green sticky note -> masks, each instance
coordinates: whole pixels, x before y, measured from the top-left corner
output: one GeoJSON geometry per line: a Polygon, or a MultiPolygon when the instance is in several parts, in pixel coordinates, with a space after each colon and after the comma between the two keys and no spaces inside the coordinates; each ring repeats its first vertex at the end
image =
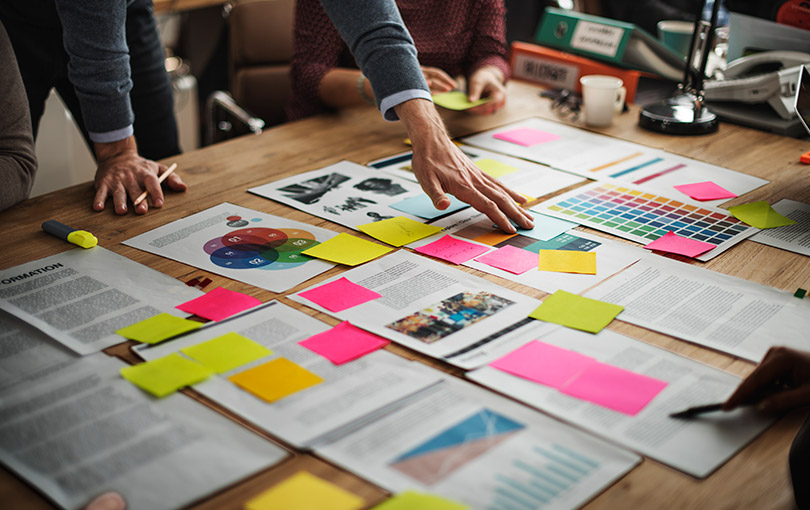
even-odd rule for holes
{"type": "Polygon", "coordinates": [[[454,501],[435,495],[410,491],[405,491],[393,497],[374,507],[372,510],[467,510],[469,507],[454,501]]]}
{"type": "Polygon", "coordinates": [[[301,252],[306,255],[341,264],[352,266],[358,265],[366,262],[392,251],[392,249],[345,233],[341,233],[336,236],[318,245],[301,252]]]}
{"type": "Polygon", "coordinates": [[[132,366],[120,369],[121,376],[135,385],[159,398],[166,396],[186,386],[201,382],[212,375],[213,371],[193,361],[186,359],[175,352],[162,358],[132,366]]]}
{"type": "Polygon", "coordinates": [[[201,323],[181,318],[165,313],[160,314],[123,328],[116,331],[116,333],[126,338],[149,344],[154,344],[178,335],[201,327],[201,323]]]}
{"type": "Polygon", "coordinates": [[[497,178],[517,172],[519,170],[512,166],[493,159],[485,158],[474,161],[475,164],[484,172],[493,177],[497,178]]]}
{"type": "Polygon", "coordinates": [[[782,215],[776,211],[765,201],[761,201],[747,204],[729,207],[729,211],[734,217],[752,226],[762,229],[772,228],[795,224],[796,222],[782,215]]]}
{"type": "Polygon", "coordinates": [[[559,290],[546,298],[544,302],[533,312],[529,316],[535,319],[553,323],[580,330],[597,333],[610,323],[625,307],[608,303],[559,290]]]}
{"type": "Polygon", "coordinates": [[[449,92],[431,95],[435,104],[444,108],[457,111],[465,110],[487,103],[493,99],[490,97],[480,98],[479,100],[472,102],[469,101],[466,93],[461,91],[453,91],[449,92]]]}
{"type": "Polygon", "coordinates": [[[247,502],[245,506],[246,510],[315,510],[319,509],[342,510],[357,510],[365,506],[365,500],[331,483],[305,471],[300,471],[268,490],[247,502]]]}
{"type": "Polygon", "coordinates": [[[442,231],[440,227],[424,224],[401,216],[358,226],[358,229],[374,238],[387,243],[393,246],[399,247],[409,243],[429,236],[442,231]]]}
{"type": "Polygon", "coordinates": [[[181,349],[181,352],[217,373],[221,374],[258,359],[271,355],[272,351],[264,346],[237,333],[232,332],[202,343],[181,349]]]}
{"type": "Polygon", "coordinates": [[[800,288],[799,287],[795,293],[794,292],[794,297],[796,297],[800,299],[802,299],[806,296],[807,292],[807,290],[800,288]]]}

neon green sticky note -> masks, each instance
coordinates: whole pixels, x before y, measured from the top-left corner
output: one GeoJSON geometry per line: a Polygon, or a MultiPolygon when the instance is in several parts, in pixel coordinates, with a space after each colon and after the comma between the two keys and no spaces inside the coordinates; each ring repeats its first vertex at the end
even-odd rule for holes
{"type": "Polygon", "coordinates": [[[365,507],[364,499],[347,491],[346,490],[305,471],[300,471],[249,501],[245,505],[246,510],[317,510],[321,509],[338,510],[355,510],[365,507]]]}
{"type": "Polygon", "coordinates": [[[116,333],[126,338],[145,343],[154,344],[188,331],[201,327],[201,323],[181,318],[165,313],[160,314],[123,328],[116,331],[116,333]]]}
{"type": "Polygon", "coordinates": [[[345,233],[341,233],[336,236],[318,245],[303,251],[303,254],[325,260],[346,265],[353,266],[366,262],[392,251],[392,249],[345,233]]]}
{"type": "Polygon", "coordinates": [[[480,98],[479,100],[472,102],[469,101],[466,93],[461,91],[453,91],[449,92],[431,95],[435,104],[444,108],[457,111],[469,109],[486,103],[493,99],[490,97],[480,98]]]}
{"type": "Polygon", "coordinates": [[[493,177],[498,178],[519,171],[518,169],[512,166],[493,159],[483,158],[473,162],[484,172],[493,177]]]}
{"type": "Polygon", "coordinates": [[[285,358],[278,358],[227,378],[232,382],[243,389],[270,403],[274,402],[294,393],[323,382],[322,378],[291,361],[285,358]]]}
{"type": "Polygon", "coordinates": [[[465,510],[470,507],[456,502],[439,496],[411,491],[405,491],[393,497],[374,507],[372,510],[465,510]]]}
{"type": "Polygon", "coordinates": [[[540,306],[528,316],[532,318],[561,325],[575,329],[597,333],[610,323],[625,307],[608,303],[558,290],[558,291],[546,298],[540,306]]]}
{"type": "Polygon", "coordinates": [[[546,271],[583,274],[590,274],[595,275],[597,271],[596,262],[596,253],[570,250],[539,250],[539,270],[546,271]]]}
{"type": "Polygon", "coordinates": [[[374,238],[387,243],[393,246],[399,247],[409,243],[429,236],[441,231],[440,227],[425,224],[400,216],[393,218],[357,226],[358,229],[374,238]]]}
{"type": "Polygon", "coordinates": [[[206,379],[213,374],[213,371],[206,367],[183,357],[177,353],[173,353],[167,356],[129,367],[125,367],[120,370],[121,376],[135,385],[159,398],[166,396],[186,386],[198,383],[206,379]]]}
{"type": "Polygon", "coordinates": [[[796,222],[782,215],[776,211],[765,201],[760,201],[747,204],[729,207],[729,212],[738,219],[752,226],[762,229],[772,228],[795,224],[796,222]]]}
{"type": "Polygon", "coordinates": [[[236,333],[231,332],[202,343],[181,349],[183,353],[219,374],[224,373],[255,360],[271,355],[273,351],[254,341],[236,333]]]}

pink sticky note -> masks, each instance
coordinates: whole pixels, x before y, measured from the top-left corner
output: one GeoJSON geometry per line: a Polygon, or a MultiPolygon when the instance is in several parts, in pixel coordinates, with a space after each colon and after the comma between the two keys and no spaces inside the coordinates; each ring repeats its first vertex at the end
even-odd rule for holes
{"type": "Polygon", "coordinates": [[[371,333],[367,332],[352,325],[347,320],[329,330],[312,336],[305,340],[299,342],[300,345],[314,352],[323,356],[338,365],[354,360],[389,344],[390,341],[371,333]]]}
{"type": "Polygon", "coordinates": [[[477,258],[475,260],[499,269],[505,270],[515,274],[521,274],[532,268],[537,268],[539,259],[538,254],[509,245],[506,245],[494,251],[477,258]]]}
{"type": "Polygon", "coordinates": [[[554,388],[559,388],[583,371],[586,367],[598,361],[582,354],[539,341],[533,341],[490,363],[490,366],[505,372],[554,388]]]}
{"type": "Polygon", "coordinates": [[[457,264],[463,263],[489,250],[490,248],[454,238],[448,235],[446,235],[441,238],[429,244],[416,248],[415,251],[457,264]]]}
{"type": "Polygon", "coordinates": [[[650,243],[643,247],[647,249],[679,254],[691,257],[696,257],[714,248],[714,244],[687,238],[679,236],[669,230],[665,235],[650,243]]]}
{"type": "Polygon", "coordinates": [[[309,290],[299,293],[300,296],[333,312],[339,312],[378,298],[383,297],[378,293],[356,284],[343,277],[342,278],[309,290]]]}
{"type": "Polygon", "coordinates": [[[667,382],[602,363],[595,363],[585,368],[578,376],[559,389],[563,393],[626,414],[634,416],[639,412],[661,391],[667,386],[667,382]]]}
{"type": "Polygon", "coordinates": [[[694,199],[702,201],[713,200],[727,198],[734,198],[738,196],[713,182],[709,181],[704,182],[680,185],[673,186],[674,188],[689,196],[694,199]]]}
{"type": "Polygon", "coordinates": [[[493,134],[494,138],[528,147],[557,140],[560,138],[560,135],[546,132],[531,128],[520,128],[493,134]]]}
{"type": "Polygon", "coordinates": [[[256,306],[263,303],[258,299],[248,295],[218,287],[199,297],[177,306],[176,308],[185,312],[197,315],[204,318],[215,321],[219,321],[249,308],[256,306]]]}

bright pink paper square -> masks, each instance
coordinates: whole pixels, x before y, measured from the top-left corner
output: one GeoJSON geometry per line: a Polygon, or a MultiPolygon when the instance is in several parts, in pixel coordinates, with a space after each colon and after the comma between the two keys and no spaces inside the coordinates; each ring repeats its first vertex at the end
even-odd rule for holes
{"type": "Polygon", "coordinates": [[[647,249],[684,255],[690,257],[696,257],[716,247],[714,244],[683,237],[669,231],[665,235],[650,243],[643,247],[647,249]]]}
{"type": "Polygon", "coordinates": [[[560,135],[546,132],[531,128],[520,128],[493,134],[494,138],[528,147],[557,140],[560,138],[560,135]]]}
{"type": "Polygon", "coordinates": [[[463,263],[489,250],[490,248],[454,238],[449,235],[444,235],[443,237],[433,242],[423,246],[417,247],[415,251],[457,264],[463,263]]]}
{"type": "Polygon", "coordinates": [[[333,312],[339,312],[378,298],[383,297],[378,293],[356,284],[343,277],[342,278],[309,290],[299,293],[300,296],[333,312]]]}
{"type": "Polygon", "coordinates": [[[738,196],[713,182],[709,181],[704,182],[680,185],[673,186],[674,188],[689,196],[694,199],[702,201],[713,200],[727,198],[734,198],[738,196]]]}
{"type": "Polygon", "coordinates": [[[585,370],[567,384],[559,389],[563,393],[626,414],[633,416],[639,412],[661,391],[667,386],[667,382],[636,373],[603,363],[595,363],[585,368],[585,370]]]}
{"type": "Polygon", "coordinates": [[[218,321],[222,320],[235,314],[263,303],[258,299],[248,295],[218,287],[197,298],[176,306],[179,310],[202,317],[209,320],[218,321]]]}
{"type": "Polygon", "coordinates": [[[505,372],[554,388],[559,388],[583,371],[586,367],[598,361],[582,354],[539,341],[533,341],[490,363],[490,366],[505,372]]]}
{"type": "Polygon", "coordinates": [[[369,353],[388,345],[390,341],[376,335],[355,327],[346,320],[328,331],[314,335],[305,340],[299,342],[300,345],[328,359],[338,365],[357,359],[369,353]]]}
{"type": "Polygon", "coordinates": [[[532,268],[537,268],[539,264],[539,254],[509,245],[507,245],[475,259],[476,261],[516,274],[521,274],[532,268]]]}

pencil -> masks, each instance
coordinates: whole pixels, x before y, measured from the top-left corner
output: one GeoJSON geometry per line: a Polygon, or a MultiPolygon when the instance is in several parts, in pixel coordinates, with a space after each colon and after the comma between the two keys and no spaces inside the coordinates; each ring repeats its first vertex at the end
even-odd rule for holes
{"type": "MultiPolygon", "coordinates": [[[[172,174],[177,167],[177,163],[173,163],[158,179],[158,184],[162,183],[168,176],[172,174]]],[[[140,204],[144,200],[145,200],[149,192],[145,190],[134,202],[133,205],[136,206],[140,204]]]]}

